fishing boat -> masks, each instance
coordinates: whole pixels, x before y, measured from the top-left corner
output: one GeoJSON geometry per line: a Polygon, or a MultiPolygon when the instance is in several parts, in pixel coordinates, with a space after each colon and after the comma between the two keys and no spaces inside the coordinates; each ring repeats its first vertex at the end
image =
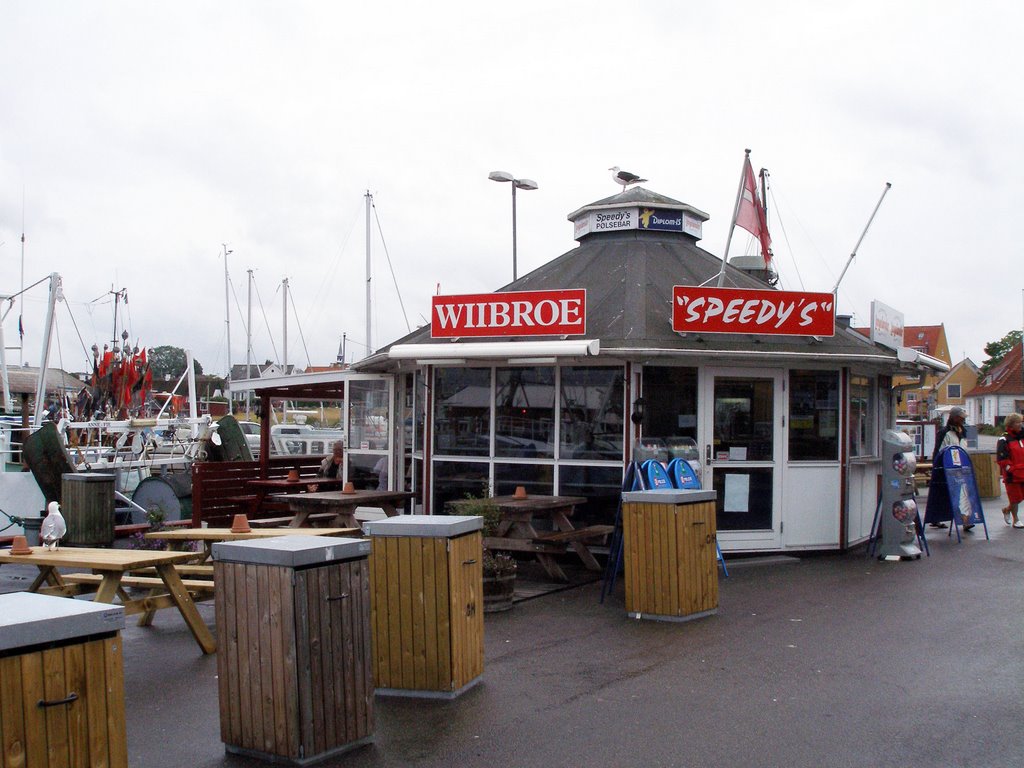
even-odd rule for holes
{"type": "MultiPolygon", "coordinates": [[[[60,372],[59,384],[54,386],[49,365],[55,306],[62,293],[60,275],[52,272],[43,338],[42,363],[36,376],[32,413],[27,392],[22,395],[20,420],[0,423],[0,450],[5,452],[0,470],[0,536],[20,533],[21,526],[10,521],[38,514],[48,501],[59,499],[61,475],[66,472],[100,472],[114,475],[119,522],[147,522],[147,514],[155,510],[166,520],[180,519],[189,513],[191,463],[207,458],[211,448],[219,445],[218,426],[208,415],[199,415],[191,354],[186,350],[186,369],[169,393],[154,393],[146,349],[129,345],[127,331],[122,331],[120,344],[93,345],[92,373],[83,382],[60,372]]],[[[0,316],[0,376],[6,413],[14,410],[9,387],[11,378],[3,345],[3,324],[0,316]]]]}

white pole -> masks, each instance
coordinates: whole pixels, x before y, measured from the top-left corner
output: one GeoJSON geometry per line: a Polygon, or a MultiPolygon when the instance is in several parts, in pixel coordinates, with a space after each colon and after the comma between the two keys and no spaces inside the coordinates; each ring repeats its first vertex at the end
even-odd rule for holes
{"type": "Polygon", "coordinates": [[[366,356],[372,355],[373,349],[371,334],[371,279],[371,231],[370,227],[372,196],[367,189],[365,196],[366,200],[366,292],[365,307],[366,315],[365,319],[366,335],[366,356]]]}
{"type": "Polygon", "coordinates": [[[289,282],[288,278],[284,278],[282,282],[283,306],[283,341],[282,364],[284,368],[284,372],[287,373],[288,359],[288,344],[287,321],[288,291],[289,282]]]}
{"type": "MultiPolygon", "coordinates": [[[[3,324],[6,313],[0,317],[0,378],[2,378],[2,395],[3,399],[2,404],[4,409],[9,413],[12,406],[10,398],[9,381],[9,375],[7,363],[6,348],[3,324]]],[[[7,300],[9,297],[0,297],[0,300],[7,300]]]]}
{"type": "Polygon", "coordinates": [[[233,252],[228,249],[226,244],[222,244],[224,251],[225,304],[226,343],[227,345],[227,376],[225,377],[227,394],[229,401],[229,411],[232,411],[231,404],[232,399],[230,378],[232,363],[231,357],[230,326],[230,299],[229,288],[228,255],[233,252]]]}
{"type": "Polygon", "coordinates": [[[863,231],[847,261],[831,293],[835,294],[843,278],[856,255],[860,245],[864,238],[885,196],[891,187],[891,183],[886,182],[885,187],[863,231]]]}
{"type": "MultiPolygon", "coordinates": [[[[253,271],[251,268],[247,270],[248,277],[247,316],[246,375],[247,379],[251,377],[251,349],[252,295],[253,271]]],[[[250,419],[250,404],[251,392],[248,388],[246,391],[246,419],[250,419]]]]}
{"type": "Polygon", "coordinates": [[[61,292],[61,276],[55,272],[50,274],[50,283],[46,316],[44,327],[43,341],[36,395],[36,409],[33,426],[38,428],[42,423],[42,417],[45,410],[46,380],[50,350],[50,343],[55,316],[55,304],[61,292]]]}
{"type": "Polygon", "coordinates": [[[191,429],[191,436],[194,438],[198,436],[198,406],[196,392],[195,375],[193,359],[192,353],[190,349],[186,349],[186,372],[188,384],[189,396],[189,413],[192,424],[191,429]]]}
{"type": "Polygon", "coordinates": [[[720,271],[717,277],[717,282],[716,287],[722,287],[724,280],[724,273],[736,221],[740,207],[745,180],[746,162],[749,157],[750,149],[745,149],[745,161],[742,169],[733,213],[724,253],[723,253],[720,271]]]}

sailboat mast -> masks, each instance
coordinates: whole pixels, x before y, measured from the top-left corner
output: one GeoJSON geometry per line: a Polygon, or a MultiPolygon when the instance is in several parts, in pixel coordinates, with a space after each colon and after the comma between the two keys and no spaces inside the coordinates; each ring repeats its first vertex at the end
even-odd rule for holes
{"type": "Polygon", "coordinates": [[[51,340],[54,321],[56,303],[62,291],[61,276],[55,272],[50,275],[50,281],[46,315],[43,332],[43,343],[37,385],[33,426],[38,427],[42,424],[43,414],[46,410],[46,377],[49,361],[51,340]]]}
{"type": "MultiPolygon", "coordinates": [[[[246,371],[245,378],[251,378],[251,335],[252,313],[252,297],[253,271],[251,268],[247,270],[248,277],[247,308],[247,320],[246,335],[247,339],[246,350],[246,371]]],[[[251,391],[246,389],[246,419],[250,419],[250,409],[251,391]]]]}
{"type": "Polygon", "coordinates": [[[288,362],[288,333],[287,324],[288,290],[289,282],[288,278],[284,278],[282,282],[283,304],[283,339],[282,364],[285,372],[287,372],[288,362]]]}
{"type": "Polygon", "coordinates": [[[371,212],[372,196],[368,189],[365,195],[366,201],[366,292],[365,306],[366,314],[365,320],[366,334],[366,351],[367,357],[373,353],[373,349],[371,333],[371,237],[371,212]]]}
{"type": "Polygon", "coordinates": [[[23,186],[23,200],[21,246],[21,263],[20,304],[18,320],[19,342],[19,366],[24,364],[23,354],[24,348],[24,328],[23,324],[25,281],[24,276],[25,242],[25,191],[23,186]]]}
{"type": "Polygon", "coordinates": [[[225,378],[229,401],[229,412],[231,409],[231,374],[232,362],[231,358],[230,313],[228,259],[228,255],[233,251],[228,249],[226,244],[222,244],[224,252],[225,317],[227,353],[227,374],[225,378]]]}

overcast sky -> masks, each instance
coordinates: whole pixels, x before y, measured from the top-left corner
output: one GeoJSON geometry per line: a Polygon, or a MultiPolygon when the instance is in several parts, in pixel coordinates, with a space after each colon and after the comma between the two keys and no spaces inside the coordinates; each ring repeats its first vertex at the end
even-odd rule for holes
{"type": "MultiPolygon", "coordinates": [[[[770,169],[769,219],[783,288],[830,291],[888,181],[893,185],[839,290],[838,310],[867,325],[872,298],[904,312],[907,325],[945,323],[954,363],[965,355],[981,363],[985,344],[1022,325],[1021,180],[1024,171],[1019,2],[603,2],[252,2],[59,2],[6,0],[0,8],[0,294],[9,295],[55,271],[62,275],[65,298],[51,364],[83,371],[89,346],[109,339],[114,321],[110,290],[127,289],[131,344],[190,347],[207,372],[224,373],[227,363],[224,245],[229,254],[231,362],[245,362],[248,269],[254,274],[253,360],[282,359],[282,279],[288,278],[297,318],[289,317],[288,363],[331,363],[346,333],[349,362],[365,355],[365,196],[374,198],[372,347],[378,348],[407,333],[395,280],[412,328],[427,322],[431,293],[489,292],[511,281],[511,191],[486,177],[494,169],[537,181],[540,189],[517,194],[520,276],[575,247],[568,212],[619,191],[607,169],[614,164],[650,179],[644,186],[709,213],[701,246],[722,256],[745,148],[751,148],[754,167],[770,169]]],[[[45,286],[25,298],[25,363],[39,364],[45,286]]],[[[8,345],[17,343],[18,304],[3,323],[8,345]]],[[[750,238],[739,231],[730,253],[747,252],[750,238]]]]}

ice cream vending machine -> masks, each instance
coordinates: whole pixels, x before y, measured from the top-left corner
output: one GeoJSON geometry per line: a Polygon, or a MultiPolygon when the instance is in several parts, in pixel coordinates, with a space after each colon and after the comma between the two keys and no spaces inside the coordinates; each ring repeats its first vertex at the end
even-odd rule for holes
{"type": "Polygon", "coordinates": [[[880,540],[877,550],[879,559],[918,559],[922,554],[917,542],[917,527],[918,509],[915,497],[914,473],[916,468],[915,446],[910,436],[902,432],[887,430],[883,436],[883,448],[882,487],[878,536],[880,540]]]}

